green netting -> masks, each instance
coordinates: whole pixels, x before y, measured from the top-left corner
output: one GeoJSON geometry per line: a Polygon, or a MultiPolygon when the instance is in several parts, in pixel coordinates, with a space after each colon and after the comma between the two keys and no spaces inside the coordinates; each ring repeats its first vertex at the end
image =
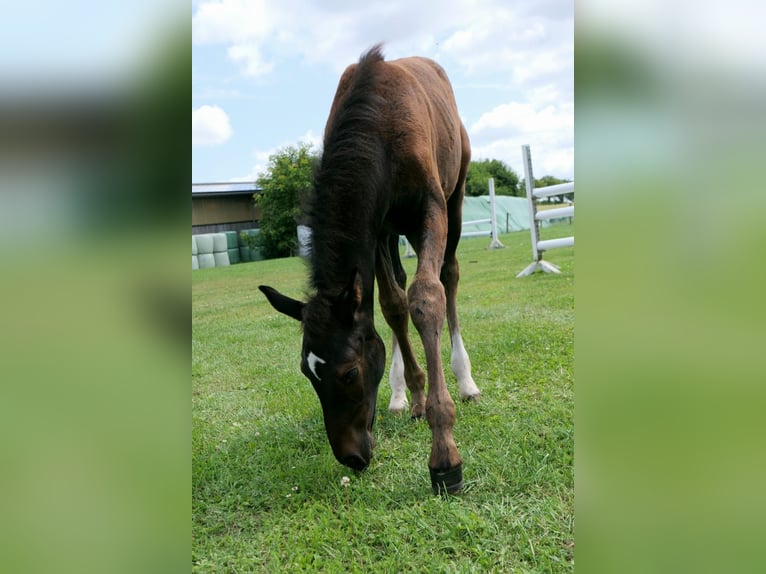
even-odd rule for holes
{"type": "MultiPolygon", "coordinates": [[[[499,234],[514,231],[529,229],[529,209],[526,198],[509,196],[495,196],[495,217],[499,234]]],[[[463,222],[485,219],[489,219],[491,215],[490,199],[488,195],[475,197],[464,197],[462,216],[463,222]]],[[[463,232],[478,231],[490,231],[490,223],[463,225],[463,232]]]]}
{"type": "Polygon", "coordinates": [[[196,255],[192,255],[192,270],[194,270],[199,269],[199,265],[198,256],[196,255]]]}
{"type": "MultiPolygon", "coordinates": [[[[528,230],[530,226],[530,219],[529,208],[526,197],[502,196],[495,196],[495,211],[498,234],[522,230],[528,230]]],[[[468,197],[464,198],[462,218],[463,222],[485,219],[489,219],[491,215],[489,195],[474,197],[468,197]]],[[[463,225],[463,232],[480,231],[490,232],[490,223],[481,224],[463,225]]],[[[541,221],[541,225],[545,226],[568,219],[567,217],[541,221]]]]}
{"type": "Polygon", "coordinates": [[[239,248],[234,247],[236,248],[230,248],[227,250],[230,264],[235,264],[240,263],[240,252],[239,248]]]}
{"type": "Polygon", "coordinates": [[[198,251],[197,250],[197,245],[195,236],[192,235],[192,255],[197,255],[198,251]]]}
{"type": "Polygon", "coordinates": [[[221,253],[225,252],[228,248],[227,239],[225,233],[216,233],[212,234],[214,246],[213,253],[221,253]]]}
{"type": "Polygon", "coordinates": [[[212,254],[214,250],[214,243],[213,238],[211,234],[201,234],[196,236],[196,240],[198,255],[208,254],[212,254]]]}
{"type": "Polygon", "coordinates": [[[238,247],[238,235],[236,231],[226,231],[225,233],[227,240],[227,249],[232,249],[238,247]]]}

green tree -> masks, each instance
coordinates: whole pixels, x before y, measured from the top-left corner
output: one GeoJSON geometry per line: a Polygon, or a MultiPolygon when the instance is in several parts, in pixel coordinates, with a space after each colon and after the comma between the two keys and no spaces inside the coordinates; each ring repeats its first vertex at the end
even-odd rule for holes
{"type": "Polygon", "coordinates": [[[494,178],[496,195],[508,195],[517,196],[522,194],[518,185],[519,178],[515,171],[500,160],[492,159],[478,161],[471,161],[466,180],[466,196],[473,196],[488,195],[488,178],[494,178]]]}
{"type": "Polygon", "coordinates": [[[261,212],[260,231],[256,239],[257,244],[265,258],[271,258],[291,256],[297,251],[297,239],[296,228],[301,212],[301,207],[308,196],[312,185],[312,174],[317,155],[313,152],[311,144],[299,143],[297,147],[289,146],[279,150],[270,157],[266,173],[259,176],[256,182],[261,188],[261,192],[255,195],[255,201],[261,212]]]}

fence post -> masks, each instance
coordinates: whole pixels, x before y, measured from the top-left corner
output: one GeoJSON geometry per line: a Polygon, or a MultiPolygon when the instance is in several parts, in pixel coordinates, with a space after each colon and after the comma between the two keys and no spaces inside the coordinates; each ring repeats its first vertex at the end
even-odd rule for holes
{"type": "Polygon", "coordinates": [[[488,249],[495,249],[504,248],[505,246],[499,241],[498,236],[495,205],[495,197],[494,178],[490,177],[488,183],[490,200],[491,224],[491,236],[492,238],[488,249]]]}
{"type": "Polygon", "coordinates": [[[404,257],[407,258],[411,258],[416,256],[416,254],[413,249],[406,237],[402,236],[400,236],[404,238],[405,246],[405,250],[404,257]]]}
{"type": "MultiPolygon", "coordinates": [[[[537,213],[536,197],[546,197],[552,195],[556,195],[556,191],[573,191],[573,184],[561,184],[535,190],[530,149],[529,145],[522,145],[522,152],[525,175],[525,183],[530,215],[530,229],[533,257],[533,262],[515,276],[518,278],[529,275],[538,270],[551,273],[560,273],[560,269],[555,265],[542,259],[542,253],[547,249],[574,245],[574,236],[570,237],[552,240],[540,241],[540,220],[550,218],[537,213]]],[[[573,207],[553,211],[559,211],[573,214],[573,207]]],[[[552,212],[548,212],[549,217],[552,212]]]]}

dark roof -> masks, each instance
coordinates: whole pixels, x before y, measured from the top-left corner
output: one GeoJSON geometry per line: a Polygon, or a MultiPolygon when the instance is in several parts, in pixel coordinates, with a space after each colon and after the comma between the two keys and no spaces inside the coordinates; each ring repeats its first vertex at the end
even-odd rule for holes
{"type": "Polygon", "coordinates": [[[192,183],[192,197],[204,197],[232,195],[251,195],[261,191],[261,188],[253,182],[219,182],[215,183],[192,183]]]}

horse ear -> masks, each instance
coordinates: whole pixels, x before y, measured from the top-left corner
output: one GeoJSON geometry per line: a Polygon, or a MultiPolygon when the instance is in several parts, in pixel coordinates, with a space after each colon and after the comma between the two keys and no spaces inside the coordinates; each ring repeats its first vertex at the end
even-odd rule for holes
{"type": "Polygon", "coordinates": [[[303,302],[293,299],[280,293],[271,287],[262,285],[258,287],[264,294],[274,309],[282,313],[299,321],[302,321],[302,312],[305,305],[303,302]]]}
{"type": "Polygon", "coordinates": [[[342,296],[342,299],[346,302],[352,313],[356,312],[361,305],[363,289],[363,284],[361,276],[358,269],[354,269],[351,279],[342,296]]]}

